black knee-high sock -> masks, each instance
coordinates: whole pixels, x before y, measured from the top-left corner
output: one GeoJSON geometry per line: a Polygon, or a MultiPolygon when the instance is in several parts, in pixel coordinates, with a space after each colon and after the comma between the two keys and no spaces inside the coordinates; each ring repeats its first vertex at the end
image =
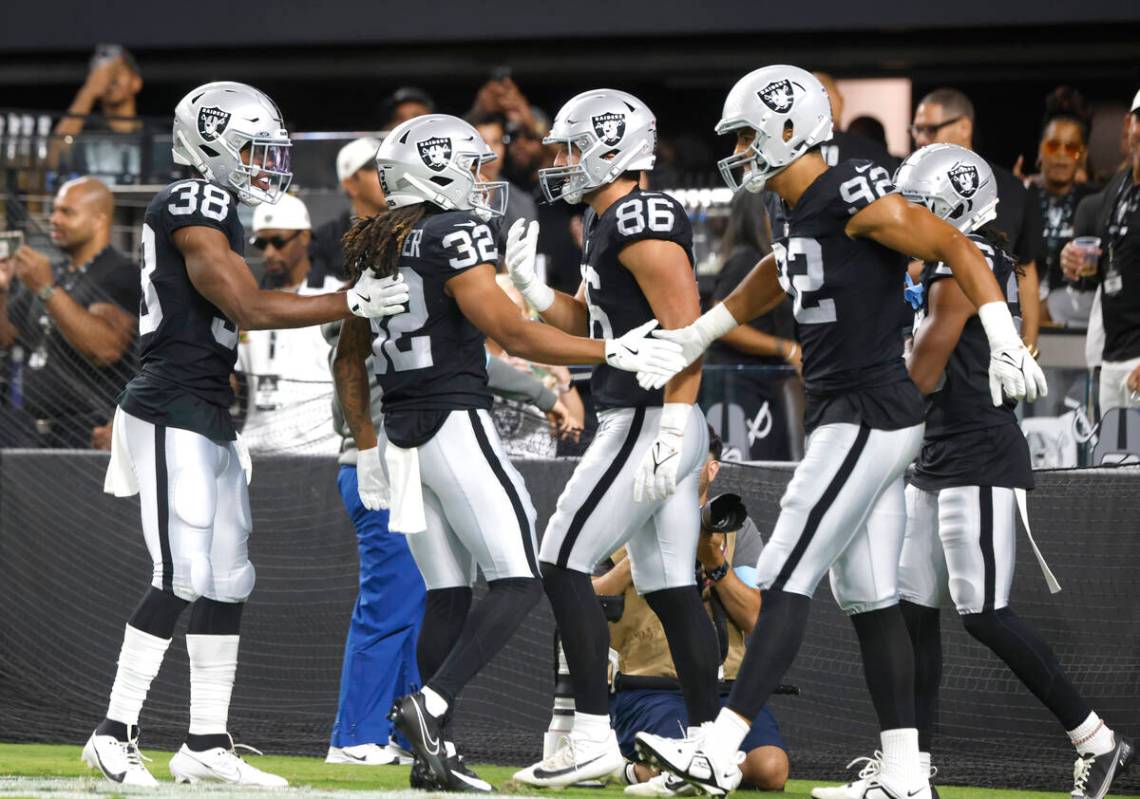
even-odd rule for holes
{"type": "Polygon", "coordinates": [[[762,609],[756,626],[749,637],[746,652],[727,704],[729,708],[749,720],[756,718],[794,660],[802,642],[810,609],[810,597],[775,589],[762,591],[762,609]]]}
{"type": "Polygon", "coordinates": [[[961,615],[964,625],[969,634],[985,645],[1007,664],[1024,685],[1052,712],[1066,731],[1075,729],[1090,715],[1092,709],[1072,684],[1051,649],[1028,624],[1007,607],[994,611],[961,615]]]}
{"type": "Polygon", "coordinates": [[[609,643],[609,632],[603,609],[593,589],[590,575],[542,561],[541,566],[544,589],[550,601],[569,668],[574,691],[575,708],[577,712],[598,715],[608,715],[608,689],[606,679],[609,643]]]}
{"type": "Polygon", "coordinates": [[[427,590],[424,615],[416,650],[417,664],[421,682],[425,684],[437,672],[458,639],[466,621],[471,606],[473,592],[469,586],[427,590]]]}
{"type": "Polygon", "coordinates": [[[694,585],[645,593],[646,601],[662,622],[686,704],[689,725],[696,726],[714,719],[720,709],[717,680],[719,661],[719,647],[715,629],[705,609],[698,588],[694,585]]]}
{"type": "Polygon", "coordinates": [[[439,668],[426,683],[450,702],[456,698],[462,689],[508,642],[542,594],[541,582],[536,578],[507,578],[488,582],[488,594],[471,610],[461,633],[453,648],[439,668]]]}
{"type": "Polygon", "coordinates": [[[914,658],[910,638],[901,612],[896,604],[890,607],[864,613],[854,614],[850,617],[860,644],[865,677],[881,730],[915,727],[914,658]]]}
{"type": "Polygon", "coordinates": [[[938,706],[939,691],[942,675],[942,656],[939,609],[922,606],[903,600],[899,604],[911,640],[914,657],[915,721],[918,731],[920,751],[929,753],[931,749],[933,728],[938,706]]]}

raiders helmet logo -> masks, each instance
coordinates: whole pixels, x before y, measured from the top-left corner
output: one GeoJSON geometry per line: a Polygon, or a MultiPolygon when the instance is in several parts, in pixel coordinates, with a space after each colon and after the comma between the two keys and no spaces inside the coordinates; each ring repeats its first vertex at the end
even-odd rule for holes
{"type": "Polygon", "coordinates": [[[757,92],[761,101],[772,110],[778,113],[786,113],[792,108],[794,97],[793,84],[787,79],[771,82],[757,92]]]}
{"type": "Polygon", "coordinates": [[[956,192],[962,197],[967,199],[973,196],[979,188],[979,175],[976,167],[966,164],[958,164],[947,173],[950,181],[956,192]]]}
{"type": "Polygon", "coordinates": [[[597,137],[607,146],[616,146],[624,136],[625,128],[625,114],[608,112],[592,117],[591,121],[597,137]]]}
{"type": "Polygon", "coordinates": [[[425,165],[434,171],[441,171],[450,163],[452,152],[451,139],[442,137],[434,137],[417,143],[419,154],[425,165]]]}
{"type": "Polygon", "coordinates": [[[197,122],[199,134],[206,141],[214,141],[224,132],[232,115],[216,107],[202,107],[199,112],[197,122]]]}

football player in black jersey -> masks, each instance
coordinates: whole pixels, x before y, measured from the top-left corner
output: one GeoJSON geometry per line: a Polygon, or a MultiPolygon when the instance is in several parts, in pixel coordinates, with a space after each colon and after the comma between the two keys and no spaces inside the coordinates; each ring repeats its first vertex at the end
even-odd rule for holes
{"type": "MultiPolygon", "coordinates": [[[[851,617],[860,645],[866,678],[882,732],[883,766],[866,791],[866,799],[929,799],[928,774],[921,769],[914,715],[912,648],[898,603],[897,568],[905,528],[904,473],[922,444],[923,398],[906,373],[895,310],[908,256],[947,263],[968,297],[975,303],[990,346],[989,383],[1015,397],[1044,393],[1044,378],[1018,336],[1003,293],[976,246],[952,226],[898,196],[885,169],[857,159],[828,168],[817,147],[830,137],[831,119],[826,91],[812,75],[794,66],[772,66],[748,74],[730,91],[717,132],[737,136],[736,152],[719,164],[729,187],[758,191],[767,184],[789,208],[785,229],[776,231],[773,249],[728,298],[686,329],[656,332],[685,346],[687,360],[696,360],[712,340],[773,307],[785,291],[793,298],[805,379],[807,449],[781,501],[781,514],[757,567],[764,607],[726,708],[704,734],[680,742],[643,733],[637,739],[642,754],[709,793],[726,793],[740,784],[735,756],[749,725],[796,656],[807,620],[812,592],[829,568],[835,599],[851,617]]],[[[638,379],[651,386],[660,380],[638,379]]]]}
{"type": "Polygon", "coordinates": [[[492,788],[465,768],[444,728],[461,690],[503,646],[541,596],[534,526],[536,515],[522,478],[504,452],[488,411],[493,403],[487,387],[485,336],[490,336],[513,355],[546,363],[599,364],[622,371],[635,386],[635,371],[648,368],[661,375],[680,368],[680,347],[661,348],[646,334],[657,323],[650,317],[623,337],[605,342],[568,335],[552,326],[526,321],[494,278],[499,257],[489,219],[503,213],[506,185],[481,180],[479,164],[496,157],[472,126],[457,118],[439,114],[413,118],[391,131],[377,153],[379,175],[390,211],[357,224],[346,237],[347,266],[356,273],[366,268],[403,276],[410,293],[409,312],[370,324],[353,319],[344,325],[333,366],[338,396],[360,451],[357,468],[362,502],[371,509],[391,504],[390,529],[408,534],[408,543],[429,591],[416,659],[425,688],[396,701],[390,717],[416,750],[415,784],[447,790],[488,791],[492,788]],[[365,360],[373,352],[383,399],[384,436],[372,426],[365,360]],[[478,567],[489,587],[486,597],[471,610],[472,588],[478,567]]]}
{"type": "Polygon", "coordinates": [[[299,327],[361,315],[397,314],[409,297],[402,281],[365,276],[350,292],[306,297],[260,289],[241,255],[244,237],[236,203],[276,202],[290,183],[289,140],[275,103],[260,91],[239,83],[210,83],[192,91],[175,110],[173,159],[194,167],[203,178],[177,181],[158,193],[146,210],[142,232],[141,371],[121,393],[113,425],[113,447],[105,489],[122,497],[140,493],[143,532],[154,564],[152,584],[127,624],[107,714],[86,743],[82,758],[114,782],[133,785],[157,784],[140,759],[137,745],[139,712],[169,645],[178,616],[192,602],[186,642],[190,663],[190,726],[186,741],[170,762],[170,771],[178,782],[216,781],[267,786],[286,785],[285,779],[258,770],[236,756],[227,728],[228,706],[236,669],[241,611],[255,583],[247,548],[251,525],[248,489],[249,464],[230,421],[230,376],[235,363],[239,329],[299,327]]]}
{"type": "MultiPolygon", "coordinates": [[[[901,605],[915,650],[916,718],[925,767],[929,767],[933,715],[941,674],[939,607],[949,595],[967,631],[1001,658],[1062,725],[1077,750],[1072,796],[1078,799],[1103,799],[1114,779],[1135,757],[1132,742],[1113,734],[1073,685],[1047,643],[1009,607],[1016,552],[1015,507],[1033,485],[1029,450],[1014,413],[1016,402],[1007,398],[998,406],[989,401],[986,371],[988,349],[976,310],[942,263],[927,262],[922,269],[923,301],[908,370],[927,400],[925,439],[907,493],[907,530],[898,571],[901,605]]],[[[895,179],[899,192],[970,235],[1005,290],[1012,314],[1019,314],[1016,266],[1004,249],[1005,239],[988,224],[996,216],[997,183],[987,162],[966,148],[936,143],[918,151],[905,160],[895,179]],[[971,170],[977,174],[966,191],[958,175],[971,170]]],[[[857,793],[834,788],[830,793],[812,791],[818,799],[848,799],[857,793]]]]}
{"type": "MultiPolygon", "coordinates": [[[[572,732],[551,756],[515,774],[515,779],[535,786],[563,786],[607,776],[624,763],[609,717],[607,678],[608,626],[589,579],[596,564],[627,544],[636,586],[663,622],[681,683],[691,726],[711,721],[720,707],[716,684],[718,659],[715,631],[703,607],[692,570],[699,534],[699,473],[707,448],[707,427],[695,403],[700,379],[699,364],[683,370],[662,389],[641,389],[635,377],[603,365],[594,370],[590,389],[599,414],[599,430],[563,492],[543,537],[540,556],[544,586],[557,622],[574,689],[575,712],[572,732]]],[[[533,251],[538,227],[517,225],[508,236],[507,266],[516,285],[549,324],[571,333],[611,341],[657,317],[666,328],[687,325],[699,315],[699,299],[693,272],[691,224],[682,206],[666,194],[641,190],[638,179],[655,161],[656,119],[640,99],[621,91],[602,89],[582,93],[563,105],[545,142],[560,147],[553,167],[539,171],[546,199],[587,203],[581,286],[574,297],[551,290],[536,278],[533,251]]]]}

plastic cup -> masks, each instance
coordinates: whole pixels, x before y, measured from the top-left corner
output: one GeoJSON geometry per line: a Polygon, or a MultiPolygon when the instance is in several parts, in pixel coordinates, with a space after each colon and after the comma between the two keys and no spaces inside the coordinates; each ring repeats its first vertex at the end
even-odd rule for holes
{"type": "Polygon", "coordinates": [[[1096,274],[1100,250],[1101,238],[1094,236],[1081,236],[1073,239],[1073,245],[1082,251],[1084,259],[1085,265],[1078,274],[1082,277],[1096,274]]]}

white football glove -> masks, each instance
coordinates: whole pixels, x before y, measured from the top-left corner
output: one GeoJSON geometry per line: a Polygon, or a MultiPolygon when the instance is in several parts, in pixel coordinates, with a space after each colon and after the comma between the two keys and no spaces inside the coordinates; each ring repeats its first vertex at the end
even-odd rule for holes
{"type": "Polygon", "coordinates": [[[541,313],[549,308],[555,300],[555,292],[539,280],[535,269],[537,241],[539,233],[539,224],[536,220],[529,223],[520,217],[511,226],[508,232],[504,259],[509,276],[515,286],[535,310],[541,313]]]}
{"type": "Polygon", "coordinates": [[[357,462],[358,493],[362,503],[368,510],[380,510],[389,508],[389,485],[380,454],[379,446],[359,451],[357,462]]]}
{"type": "MultiPolygon", "coordinates": [[[[684,362],[678,371],[685,368],[702,355],[712,342],[734,329],[739,324],[724,304],[718,304],[684,328],[669,330],[654,330],[653,335],[658,338],[676,343],[681,347],[684,362]]],[[[638,383],[643,389],[650,390],[662,388],[675,374],[654,375],[646,371],[638,374],[638,383]]]]}
{"type": "Polygon", "coordinates": [[[403,312],[409,299],[408,287],[401,273],[393,277],[378,278],[367,268],[346,295],[347,306],[354,315],[369,318],[375,318],[393,315],[403,312]]]}
{"type": "Polygon", "coordinates": [[[657,435],[650,447],[645,453],[638,467],[634,482],[634,502],[664,500],[675,492],[684,435],[692,406],[686,403],[666,403],[663,407],[657,435]]]}
{"type": "Polygon", "coordinates": [[[1048,389],[1043,372],[1016,332],[1008,307],[1005,302],[995,301],[979,306],[978,313],[990,345],[989,380],[992,403],[999,407],[1003,401],[1003,393],[1012,399],[1030,402],[1047,395],[1048,389]]]}
{"type": "Polygon", "coordinates": [[[671,341],[657,340],[647,336],[658,324],[657,320],[653,319],[615,339],[608,339],[604,342],[606,363],[615,368],[632,372],[643,372],[667,379],[687,366],[683,359],[681,346],[671,341]]]}

